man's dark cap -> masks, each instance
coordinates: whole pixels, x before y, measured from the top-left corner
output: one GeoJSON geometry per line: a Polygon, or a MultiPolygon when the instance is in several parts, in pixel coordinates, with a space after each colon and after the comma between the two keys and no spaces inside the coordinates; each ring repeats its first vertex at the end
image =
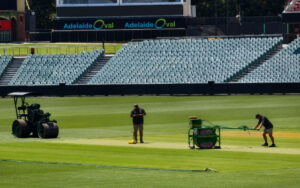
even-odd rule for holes
{"type": "Polygon", "coordinates": [[[256,118],[260,118],[262,116],[260,114],[256,114],[256,118]]]}

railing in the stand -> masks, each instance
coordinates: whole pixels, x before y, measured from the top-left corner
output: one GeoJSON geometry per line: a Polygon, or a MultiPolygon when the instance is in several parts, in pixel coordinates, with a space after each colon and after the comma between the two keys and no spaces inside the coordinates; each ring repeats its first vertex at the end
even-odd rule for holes
{"type": "Polygon", "coordinates": [[[148,5],[176,5],[185,3],[184,0],[146,0],[148,1],[142,0],[96,0],[91,1],[87,0],[71,0],[73,1],[65,0],[56,0],[56,6],[59,7],[78,7],[83,6],[81,7],[98,6],[129,6],[148,5]]]}
{"type": "MultiPolygon", "coordinates": [[[[21,56],[25,56],[29,54],[31,54],[31,49],[34,48],[34,53],[37,54],[78,54],[82,52],[87,52],[92,51],[98,49],[103,49],[102,43],[97,45],[81,46],[72,45],[74,46],[69,45],[67,46],[39,46],[33,46],[13,47],[8,47],[0,46],[0,55],[8,55],[21,56]]],[[[117,52],[122,46],[121,44],[118,44],[114,45],[105,45],[104,49],[106,54],[113,54],[117,52]]]]}

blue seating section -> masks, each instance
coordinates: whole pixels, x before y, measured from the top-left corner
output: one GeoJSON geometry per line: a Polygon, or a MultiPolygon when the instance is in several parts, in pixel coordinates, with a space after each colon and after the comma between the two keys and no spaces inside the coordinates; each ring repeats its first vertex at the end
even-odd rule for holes
{"type": "Polygon", "coordinates": [[[248,38],[226,39],[216,39],[212,40],[206,39],[192,39],[170,40],[148,40],[141,42],[132,42],[122,48],[89,82],[89,84],[152,84],[199,83],[206,83],[209,81],[214,81],[217,83],[225,82],[230,77],[264,56],[282,41],[282,37],[275,37],[273,38],[248,38]]]}
{"type": "Polygon", "coordinates": [[[300,82],[300,38],[298,38],[295,40],[273,57],[241,79],[239,82],[244,83],[275,83],[296,82],[300,82]]]}
{"type": "Polygon", "coordinates": [[[13,56],[11,55],[2,55],[4,56],[0,56],[0,76],[3,74],[10,62],[11,63],[13,59],[13,56]]]}
{"type": "Polygon", "coordinates": [[[9,85],[57,85],[60,83],[73,84],[95,63],[103,56],[105,50],[95,50],[92,52],[81,53],[77,55],[66,54],[48,55],[28,55],[15,75],[10,82],[9,85]]]}

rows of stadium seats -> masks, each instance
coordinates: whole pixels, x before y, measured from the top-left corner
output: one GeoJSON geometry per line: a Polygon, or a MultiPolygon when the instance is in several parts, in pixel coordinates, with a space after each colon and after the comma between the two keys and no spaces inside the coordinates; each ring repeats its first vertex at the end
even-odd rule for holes
{"type": "Polygon", "coordinates": [[[89,68],[103,56],[105,50],[95,50],[92,52],[81,53],[77,55],[66,54],[48,55],[28,55],[15,75],[10,82],[9,85],[57,85],[60,83],[72,84],[78,80],[89,68]]]}
{"type": "Polygon", "coordinates": [[[300,38],[298,38],[277,54],[252,72],[251,72],[240,80],[239,82],[246,83],[259,83],[263,82],[265,83],[272,82],[276,82],[280,83],[285,82],[300,82],[300,38]]]}
{"type": "Polygon", "coordinates": [[[13,56],[11,55],[2,55],[4,56],[0,56],[0,76],[3,74],[10,62],[11,63],[13,59],[13,56]]]}
{"type": "Polygon", "coordinates": [[[141,42],[132,42],[122,48],[89,82],[89,84],[151,84],[174,83],[206,83],[209,81],[214,81],[217,83],[222,83],[234,74],[242,70],[246,67],[259,60],[281,43],[282,37],[275,37],[273,38],[248,38],[211,40],[207,39],[156,40],[148,40],[141,42]]]}

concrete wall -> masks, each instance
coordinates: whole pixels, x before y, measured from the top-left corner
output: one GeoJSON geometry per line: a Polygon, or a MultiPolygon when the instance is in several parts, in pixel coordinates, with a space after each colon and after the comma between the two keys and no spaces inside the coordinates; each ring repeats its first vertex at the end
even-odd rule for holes
{"type": "Polygon", "coordinates": [[[25,13],[19,13],[18,11],[17,16],[17,40],[20,41],[25,41],[26,37],[25,27],[26,25],[26,17],[25,13]]]}
{"type": "Polygon", "coordinates": [[[186,1],[183,6],[183,16],[192,16],[191,7],[191,0],[186,0],[186,1]]]}
{"type": "Polygon", "coordinates": [[[279,94],[296,93],[300,93],[300,83],[254,83],[250,84],[238,83],[227,83],[219,84],[210,83],[206,84],[162,84],[154,85],[156,84],[137,85],[131,84],[133,85],[66,85],[62,84],[54,86],[0,86],[0,96],[5,97],[8,93],[12,92],[21,91],[33,92],[42,94],[46,96],[59,96],[102,95],[213,95],[228,94],[226,95],[235,94],[279,94]]]}
{"type": "Polygon", "coordinates": [[[18,12],[22,12],[25,13],[25,0],[17,0],[17,10],[18,12]]]}

